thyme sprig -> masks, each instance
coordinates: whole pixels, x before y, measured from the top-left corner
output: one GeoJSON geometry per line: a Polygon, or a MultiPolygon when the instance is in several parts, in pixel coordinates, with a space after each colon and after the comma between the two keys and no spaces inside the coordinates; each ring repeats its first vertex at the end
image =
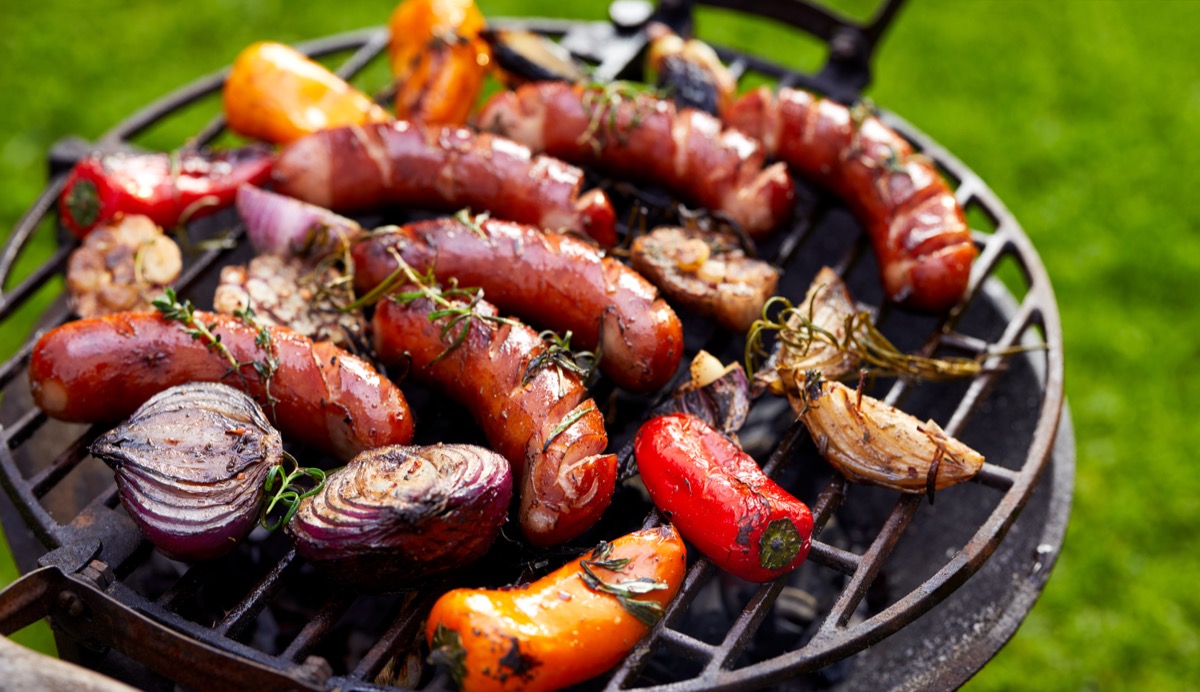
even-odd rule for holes
{"type": "Polygon", "coordinates": [[[465,226],[475,235],[484,241],[489,245],[492,245],[491,239],[487,234],[482,227],[483,223],[491,218],[489,213],[485,212],[472,216],[468,207],[460,210],[455,214],[454,219],[465,226]]]}
{"type": "Polygon", "coordinates": [[[278,400],[272,395],[271,388],[272,380],[280,365],[280,361],[270,329],[258,320],[252,306],[247,305],[244,309],[234,310],[234,316],[256,330],[255,345],[266,354],[264,358],[249,362],[263,383],[266,402],[274,414],[274,407],[278,400]]]}
{"type": "Polygon", "coordinates": [[[612,544],[603,542],[595,548],[587,559],[580,560],[581,578],[588,587],[596,591],[613,595],[624,609],[647,626],[654,626],[662,616],[664,611],[662,604],[655,601],[637,601],[636,596],[669,588],[665,581],[644,577],[616,582],[606,582],[594,572],[592,568],[600,568],[619,573],[623,572],[630,562],[628,558],[611,558],[612,544]]]}
{"type": "Polygon", "coordinates": [[[628,131],[638,128],[653,107],[640,107],[637,97],[642,94],[663,96],[657,88],[625,81],[616,81],[607,83],[593,83],[584,87],[581,104],[588,115],[588,125],[577,141],[580,145],[589,144],[598,157],[605,138],[610,136],[616,138],[619,143],[625,144],[628,131]],[[618,129],[618,121],[620,106],[623,101],[631,101],[634,105],[631,119],[626,127],[618,129]]]}
{"type": "Polygon", "coordinates": [[[298,510],[302,500],[316,494],[322,490],[326,481],[326,472],[318,468],[303,467],[288,453],[284,452],[283,456],[291,465],[291,471],[285,471],[283,463],[272,467],[265,478],[263,488],[269,498],[261,514],[260,523],[265,529],[273,531],[288,523],[298,510]],[[274,523],[269,520],[277,505],[282,505],[284,512],[274,523]],[[307,478],[313,487],[306,489],[300,481],[307,478]]]}
{"type": "Polygon", "coordinates": [[[793,349],[803,358],[816,345],[825,344],[841,352],[856,355],[870,374],[920,380],[937,381],[974,377],[982,371],[982,359],[955,357],[936,358],[903,353],[878,330],[868,312],[859,311],[844,317],[842,338],[814,321],[815,298],[806,309],[796,307],[786,298],[776,295],[764,305],[762,318],[754,322],[747,337],[745,355],[747,371],[752,374],[760,361],[768,355],[764,342],[764,334],[774,332],[785,349],[793,349]],[[778,309],[775,318],[769,315],[778,309]]]}

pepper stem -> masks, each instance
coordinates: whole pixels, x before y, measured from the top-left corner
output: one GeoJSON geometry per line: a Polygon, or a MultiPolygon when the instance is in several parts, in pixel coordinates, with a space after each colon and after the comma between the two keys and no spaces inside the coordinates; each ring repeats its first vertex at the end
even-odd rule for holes
{"type": "Polygon", "coordinates": [[[759,547],[759,562],[764,569],[773,570],[783,569],[789,565],[795,558],[804,545],[804,541],[794,523],[786,517],[770,521],[760,540],[759,547]]]}

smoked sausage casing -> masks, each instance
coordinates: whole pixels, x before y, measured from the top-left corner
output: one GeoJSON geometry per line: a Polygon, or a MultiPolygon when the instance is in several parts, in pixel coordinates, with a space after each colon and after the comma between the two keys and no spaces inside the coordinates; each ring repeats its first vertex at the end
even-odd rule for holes
{"type": "Polygon", "coordinates": [[[759,143],[735,129],[724,127],[716,117],[695,109],[677,109],[673,103],[645,93],[629,96],[599,87],[574,86],[563,82],[538,82],[493,96],[477,118],[481,129],[502,134],[532,148],[580,165],[597,165],[613,175],[662,185],[689,202],[723,214],[752,236],[761,237],[790,217],[794,195],[793,183],[783,165],[764,166],[766,154],[759,143]]]}
{"type": "Polygon", "coordinates": [[[878,259],[885,291],[890,300],[928,311],[945,311],[962,299],[968,283],[971,263],[977,254],[964,213],[950,188],[928,159],[915,153],[908,142],[874,115],[861,115],[840,104],[802,90],[783,88],[776,94],[764,86],[741,97],[724,114],[725,123],[760,139],[769,154],[790,165],[795,171],[834,192],[846,202],[865,227],[878,259]]]}
{"type": "Polygon", "coordinates": [[[385,364],[408,365],[416,379],[432,384],[469,409],[494,450],[511,462],[519,495],[521,528],[530,543],[554,546],[577,536],[597,521],[611,501],[616,479],[616,456],[604,453],[608,441],[603,416],[576,375],[551,365],[531,369],[535,359],[547,348],[537,333],[516,321],[493,322],[497,309],[482,299],[474,307],[474,315],[443,332],[449,316],[430,321],[430,313],[438,307],[425,297],[404,304],[389,298],[377,304],[373,320],[376,354],[385,364]],[[467,334],[457,346],[450,346],[463,327],[467,334]]]}
{"type": "Polygon", "coordinates": [[[272,345],[279,364],[269,383],[273,404],[267,398],[264,383],[250,363],[268,356],[256,343],[259,331],[234,317],[196,311],[195,322],[209,325],[235,359],[244,364],[236,373],[224,357],[187,333],[184,326],[154,313],[124,313],[70,322],[45,333],[34,346],[28,371],[35,403],[51,417],[72,422],[116,422],[126,418],[156,393],[186,382],[220,382],[242,389],[256,398],[286,440],[312,446],[345,461],[365,450],[384,445],[410,443],[413,433],[412,416],[401,391],[368,363],[327,342],[315,342],[282,327],[270,327],[272,345]]]}
{"type": "Polygon", "coordinates": [[[403,121],[325,129],[293,142],[281,152],[272,173],[276,191],[327,208],[346,213],[373,211],[390,206],[408,206],[449,211],[466,207],[498,217],[551,229],[568,229],[587,234],[603,246],[616,244],[615,211],[602,189],[581,192],[584,175],[579,168],[548,156],[535,155],[527,146],[493,135],[450,126],[429,126],[403,121]]]}
{"type": "Polygon", "coordinates": [[[453,277],[463,287],[482,287],[488,300],[505,312],[512,313],[541,327],[572,333],[572,346],[601,350],[600,369],[622,388],[642,392],[655,391],[666,384],[676,372],[684,347],[680,320],[651,283],[615,259],[603,257],[593,246],[579,239],[559,233],[545,233],[533,227],[490,219],[469,226],[456,219],[444,218],[410,224],[387,232],[379,232],[354,247],[355,287],[361,296],[382,282],[397,269],[394,251],[419,272],[433,270],[438,281],[447,282],[453,277]]]}

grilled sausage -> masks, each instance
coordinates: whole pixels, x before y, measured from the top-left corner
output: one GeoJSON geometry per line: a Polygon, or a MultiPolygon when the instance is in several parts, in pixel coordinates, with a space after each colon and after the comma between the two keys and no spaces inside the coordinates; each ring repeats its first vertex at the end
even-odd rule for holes
{"type": "Polygon", "coordinates": [[[782,88],[777,96],[765,87],[745,94],[724,113],[725,123],[760,139],[769,154],[787,163],[798,173],[827,188],[844,199],[865,227],[877,256],[887,297],[895,302],[930,311],[945,311],[962,299],[968,283],[971,263],[977,253],[965,216],[952,191],[928,159],[913,152],[911,145],[875,116],[862,116],[842,105],[801,90],[782,88]]]}
{"type": "Polygon", "coordinates": [[[521,529],[530,542],[542,546],[561,543],[579,535],[597,521],[612,499],[616,476],[616,455],[604,454],[607,442],[603,416],[576,375],[550,364],[540,368],[535,361],[547,348],[537,333],[516,321],[493,322],[497,308],[482,300],[474,307],[474,315],[443,332],[450,315],[430,321],[430,313],[439,307],[424,297],[405,304],[388,298],[377,304],[373,320],[376,355],[385,363],[410,366],[410,372],[419,380],[432,384],[468,408],[484,432],[492,448],[511,462],[519,496],[521,529]],[[463,327],[468,331],[457,346],[450,346],[463,327]]]}
{"type": "Polygon", "coordinates": [[[576,86],[560,82],[539,82],[494,96],[479,115],[479,128],[510,137],[534,149],[574,163],[596,165],[615,175],[660,184],[689,202],[724,214],[752,236],[762,236],[780,224],[791,214],[794,191],[792,181],[783,165],[763,167],[766,154],[757,142],[732,128],[725,128],[716,117],[693,109],[678,110],[672,102],[649,95],[623,96],[612,89],[576,86]]]}
{"type": "Polygon", "coordinates": [[[347,461],[359,452],[387,444],[408,444],[413,434],[412,416],[401,391],[368,363],[326,342],[314,342],[283,327],[270,328],[272,347],[279,364],[269,383],[269,395],[252,361],[264,362],[269,355],[255,343],[259,331],[234,317],[196,311],[195,322],[208,325],[242,367],[235,373],[224,356],[188,334],[185,326],[154,313],[123,313],[67,323],[44,334],[35,345],[28,370],[35,403],[51,417],[72,422],[115,422],[125,418],[156,393],[179,384],[198,381],[221,382],[243,389],[256,398],[287,439],[313,447],[347,461]]]}
{"type": "Polygon", "coordinates": [[[683,351],[682,324],[672,309],[660,298],[654,286],[619,261],[602,256],[592,245],[570,236],[497,220],[483,220],[470,226],[457,219],[444,218],[410,224],[389,233],[377,233],[353,248],[356,289],[362,295],[386,279],[398,267],[392,252],[396,252],[421,273],[432,268],[439,282],[456,278],[460,286],[483,287],[486,297],[502,310],[558,332],[572,331],[574,346],[601,350],[600,369],[622,388],[646,393],[663,387],[675,373],[683,351]]]}
{"type": "Polygon", "coordinates": [[[402,121],[327,129],[295,141],[282,151],[272,174],[277,191],[320,206],[349,213],[400,205],[451,211],[467,207],[503,218],[553,229],[567,229],[585,233],[606,247],[616,244],[615,213],[605,193],[597,189],[581,194],[583,171],[549,156],[535,155],[526,147],[503,138],[448,126],[428,126],[402,121]]]}

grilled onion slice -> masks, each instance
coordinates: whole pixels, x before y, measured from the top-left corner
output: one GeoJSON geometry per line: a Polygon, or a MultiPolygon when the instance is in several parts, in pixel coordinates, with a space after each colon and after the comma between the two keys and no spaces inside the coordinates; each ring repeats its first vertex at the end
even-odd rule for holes
{"type": "Polygon", "coordinates": [[[258,520],[264,499],[263,482],[270,469],[282,461],[282,439],[253,399],[237,389],[218,383],[191,383],[170,388],[149,399],[125,423],[95,440],[89,451],[114,469],[121,501],[144,535],[165,555],[183,561],[210,559],[229,551],[248,534],[258,520]]]}
{"type": "Polygon", "coordinates": [[[985,461],[983,456],[963,443],[949,436],[932,420],[921,423],[917,418],[835,381],[824,380],[814,371],[810,371],[788,391],[791,404],[807,427],[821,455],[851,481],[874,484],[909,493],[932,492],[970,479],[979,471],[985,461]]]}
{"type": "Polygon", "coordinates": [[[333,581],[364,591],[394,591],[413,587],[429,577],[470,563],[484,555],[496,538],[506,518],[512,494],[512,480],[508,462],[494,451],[471,445],[442,444],[423,447],[391,446],[362,452],[344,468],[329,475],[322,491],[303,501],[287,528],[299,554],[314,564],[333,581]]]}

